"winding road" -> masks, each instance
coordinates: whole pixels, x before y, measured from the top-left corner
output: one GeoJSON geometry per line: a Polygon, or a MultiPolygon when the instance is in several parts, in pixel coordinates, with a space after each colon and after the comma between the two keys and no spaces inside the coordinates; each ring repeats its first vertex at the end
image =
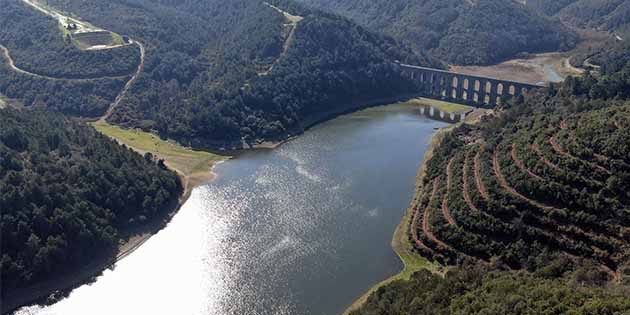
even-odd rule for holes
{"type": "Polygon", "coordinates": [[[136,44],[139,46],[141,54],[140,55],[141,59],[137,69],[135,73],[125,85],[121,91],[117,96],[114,101],[109,107],[105,114],[98,121],[104,122],[111,116],[122,100],[126,95],[130,88],[135,82],[138,78],[142,72],[144,68],[145,58],[145,48],[143,44],[135,40],[131,40],[131,42],[136,44]]]}
{"type": "MultiPolygon", "coordinates": [[[[99,119],[99,121],[105,121],[110,117],[127,94],[131,87],[137,80],[144,68],[146,52],[144,45],[140,42],[130,38],[129,44],[123,45],[119,45],[99,46],[95,49],[89,48],[85,50],[99,50],[113,49],[128,45],[138,45],[140,49],[140,61],[136,70],[104,114],[99,119]]],[[[105,76],[90,78],[71,78],[53,77],[31,72],[17,67],[7,47],[0,45],[0,48],[3,52],[4,57],[8,60],[9,67],[14,71],[27,75],[48,80],[63,81],[76,81],[81,82],[105,79],[120,79],[128,77],[130,75],[118,76],[105,76]]],[[[40,4],[32,0],[20,0],[27,5],[44,14],[53,18],[62,24],[66,21],[70,20],[80,26],[84,31],[108,31],[103,29],[95,27],[88,23],[67,16],[51,8],[40,4]]]]}

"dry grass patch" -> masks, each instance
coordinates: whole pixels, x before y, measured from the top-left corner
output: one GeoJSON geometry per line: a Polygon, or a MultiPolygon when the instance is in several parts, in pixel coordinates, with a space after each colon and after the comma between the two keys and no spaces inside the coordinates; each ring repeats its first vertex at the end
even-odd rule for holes
{"type": "Polygon", "coordinates": [[[219,162],[230,158],[204,151],[199,151],[184,147],[176,142],[160,139],[157,135],[139,130],[125,129],[101,121],[90,124],[100,132],[133,149],[141,154],[149,152],[160,159],[164,159],[166,165],[184,176],[194,178],[198,177],[202,174],[211,174],[213,165],[219,162]]]}

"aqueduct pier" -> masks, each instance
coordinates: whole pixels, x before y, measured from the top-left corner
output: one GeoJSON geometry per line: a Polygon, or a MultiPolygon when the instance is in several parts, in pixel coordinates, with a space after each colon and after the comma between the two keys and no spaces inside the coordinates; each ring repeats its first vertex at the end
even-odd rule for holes
{"type": "Polygon", "coordinates": [[[470,75],[443,70],[397,63],[403,74],[413,79],[422,89],[427,96],[441,99],[449,101],[459,102],[481,107],[495,106],[501,103],[502,99],[508,99],[520,95],[529,90],[540,88],[544,88],[544,86],[506,80],[470,75]]]}

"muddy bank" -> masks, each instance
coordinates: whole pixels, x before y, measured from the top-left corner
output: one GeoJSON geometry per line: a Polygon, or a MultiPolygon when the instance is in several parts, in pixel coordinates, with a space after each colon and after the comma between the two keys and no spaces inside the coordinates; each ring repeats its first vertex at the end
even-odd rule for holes
{"type": "Polygon", "coordinates": [[[543,85],[560,82],[569,76],[581,75],[584,70],[573,67],[569,61],[570,53],[544,53],[531,55],[527,57],[510,60],[491,66],[451,66],[451,71],[472,75],[490,77],[500,79],[527,83],[537,85],[543,85]]]}

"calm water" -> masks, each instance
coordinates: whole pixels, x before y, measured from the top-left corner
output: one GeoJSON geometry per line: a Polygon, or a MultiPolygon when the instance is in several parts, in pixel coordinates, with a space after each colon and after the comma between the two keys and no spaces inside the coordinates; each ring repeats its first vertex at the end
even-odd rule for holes
{"type": "Polygon", "coordinates": [[[73,291],[69,297],[49,307],[41,308],[36,306],[20,310],[17,314],[93,315],[132,314],[338,314],[373,284],[399,271],[403,267],[390,246],[392,234],[412,196],[416,174],[435,127],[443,127],[444,123],[429,120],[419,115],[416,108],[390,106],[372,109],[341,117],[318,126],[300,137],[272,151],[248,153],[217,167],[219,178],[211,184],[195,189],[191,197],[169,225],[132,254],[117,264],[114,270],[107,270],[91,285],[85,285],[73,291]]]}

